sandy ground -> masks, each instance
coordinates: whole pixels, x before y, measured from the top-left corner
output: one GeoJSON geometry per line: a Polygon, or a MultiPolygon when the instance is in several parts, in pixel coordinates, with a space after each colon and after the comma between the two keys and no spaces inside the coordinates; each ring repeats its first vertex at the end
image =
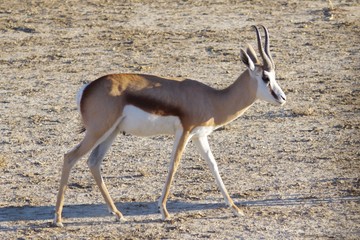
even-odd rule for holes
{"type": "Polygon", "coordinates": [[[0,2],[0,132],[0,239],[29,239],[33,238],[60,239],[200,239],[360,239],[360,233],[360,114],[359,48],[360,44],[360,4],[358,0],[332,1],[335,9],[331,9],[327,1],[264,1],[163,1],[35,1],[6,0],[0,2]],[[79,142],[83,136],[76,133],[79,123],[75,100],[76,91],[84,84],[108,73],[135,72],[196,79],[217,88],[223,88],[232,83],[245,68],[239,58],[239,49],[248,43],[255,44],[255,34],[251,28],[252,24],[265,24],[270,30],[272,51],[276,64],[278,81],[287,95],[288,103],[280,108],[259,101],[237,121],[210,136],[210,142],[226,186],[237,204],[244,209],[245,216],[237,219],[226,207],[207,166],[190,143],[185,153],[171,191],[168,208],[173,217],[171,222],[162,222],[156,206],[166,177],[173,137],[164,136],[142,138],[120,135],[103,163],[103,176],[118,207],[129,220],[122,225],[110,215],[83,159],[73,169],[64,207],[64,228],[50,228],[60,176],[63,154],[79,142]]]}

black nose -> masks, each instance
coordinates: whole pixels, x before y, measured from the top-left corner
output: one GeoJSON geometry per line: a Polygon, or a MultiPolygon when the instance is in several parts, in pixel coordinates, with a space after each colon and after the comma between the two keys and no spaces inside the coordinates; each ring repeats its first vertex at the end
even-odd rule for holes
{"type": "Polygon", "coordinates": [[[285,95],[281,95],[282,100],[286,101],[286,96],[285,95]]]}

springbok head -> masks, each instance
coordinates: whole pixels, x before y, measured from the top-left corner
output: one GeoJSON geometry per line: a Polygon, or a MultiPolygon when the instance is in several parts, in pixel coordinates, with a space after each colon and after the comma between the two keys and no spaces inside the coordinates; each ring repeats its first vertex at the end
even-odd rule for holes
{"type": "Polygon", "coordinates": [[[263,63],[262,65],[259,60],[254,50],[251,45],[248,45],[246,51],[241,48],[241,59],[245,64],[249,70],[250,74],[252,78],[257,80],[257,98],[273,104],[278,104],[283,105],[286,101],[286,97],[284,93],[276,81],[275,76],[275,65],[270,53],[269,44],[269,34],[267,28],[263,26],[261,27],[264,29],[265,37],[265,50],[263,47],[261,42],[261,38],[259,30],[256,26],[253,26],[256,32],[257,38],[258,47],[263,63]]]}

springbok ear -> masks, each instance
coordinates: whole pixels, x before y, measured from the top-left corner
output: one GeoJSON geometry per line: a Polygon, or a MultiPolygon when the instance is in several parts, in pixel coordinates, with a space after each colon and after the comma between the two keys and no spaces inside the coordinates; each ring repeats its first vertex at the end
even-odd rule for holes
{"type": "Polygon", "coordinates": [[[246,49],[246,53],[247,53],[254,63],[255,64],[260,64],[260,63],[259,59],[258,59],[256,54],[253,48],[250,44],[248,44],[246,49]]]}
{"type": "Polygon", "coordinates": [[[242,61],[247,67],[249,69],[252,71],[254,71],[255,67],[254,63],[247,53],[242,49],[240,51],[240,56],[242,61]]]}

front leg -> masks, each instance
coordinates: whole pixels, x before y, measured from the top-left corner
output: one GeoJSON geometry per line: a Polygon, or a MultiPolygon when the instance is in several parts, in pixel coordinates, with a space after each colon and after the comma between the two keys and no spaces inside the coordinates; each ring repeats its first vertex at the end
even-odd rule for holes
{"type": "Polygon", "coordinates": [[[162,220],[169,220],[170,216],[167,210],[166,205],[167,199],[170,191],[170,187],[172,183],[175,173],[179,165],[181,158],[183,152],[190,138],[190,135],[188,131],[178,130],[175,135],[175,140],[171,156],[169,171],[162,193],[162,194],[159,200],[159,206],[162,217],[162,220]]]}
{"type": "Polygon", "coordinates": [[[231,198],[228,193],[219,173],[218,167],[210,148],[208,141],[207,136],[202,136],[193,139],[194,144],[196,145],[201,155],[207,162],[210,168],[212,173],[216,180],[216,182],[223,196],[226,203],[232,210],[234,214],[238,216],[242,216],[244,215],[242,211],[236,206],[231,198]]]}

